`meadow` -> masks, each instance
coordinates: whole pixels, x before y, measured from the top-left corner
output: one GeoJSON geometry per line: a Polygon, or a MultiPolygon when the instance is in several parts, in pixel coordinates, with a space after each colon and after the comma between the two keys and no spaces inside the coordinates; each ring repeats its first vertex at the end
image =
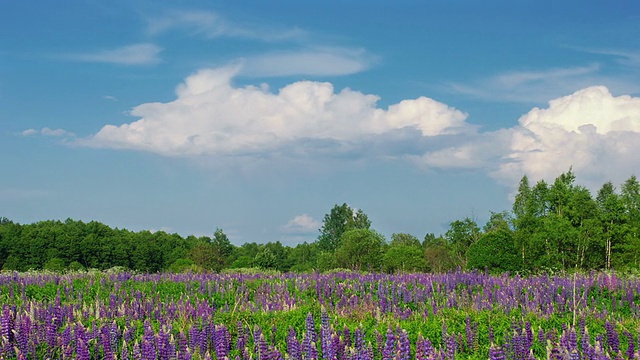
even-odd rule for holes
{"type": "Polygon", "coordinates": [[[395,275],[336,271],[329,273],[221,273],[153,274],[86,272],[62,274],[4,272],[0,276],[0,359],[260,359],[530,359],[634,359],[640,357],[640,296],[640,279],[609,273],[595,273],[549,276],[496,276],[480,272],[456,272],[444,274],[403,274],[395,275]]]}

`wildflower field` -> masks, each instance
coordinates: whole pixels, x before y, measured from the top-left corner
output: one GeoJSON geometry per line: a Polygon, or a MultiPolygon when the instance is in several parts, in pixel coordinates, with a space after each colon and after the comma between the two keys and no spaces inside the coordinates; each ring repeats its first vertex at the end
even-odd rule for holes
{"type": "Polygon", "coordinates": [[[576,359],[639,358],[640,352],[639,327],[640,279],[600,273],[559,276],[494,276],[477,272],[389,275],[346,272],[303,274],[234,273],[230,274],[144,274],[120,273],[26,274],[0,273],[0,359],[371,359],[512,359],[543,358],[576,359]]]}

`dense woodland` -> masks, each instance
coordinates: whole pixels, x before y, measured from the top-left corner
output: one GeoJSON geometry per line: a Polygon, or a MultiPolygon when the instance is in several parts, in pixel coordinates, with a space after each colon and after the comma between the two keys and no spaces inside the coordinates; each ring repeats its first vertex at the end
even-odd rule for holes
{"type": "Polygon", "coordinates": [[[0,218],[0,269],[19,271],[43,269],[59,271],[120,267],[145,272],[172,271],[220,271],[225,269],[254,267],[284,271],[325,271],[337,268],[371,271],[400,272],[418,271],[443,272],[455,269],[477,269],[498,272],[506,271],[524,273],[559,271],[615,269],[621,271],[640,271],[640,184],[634,175],[624,182],[618,191],[611,182],[605,183],[594,196],[585,187],[575,184],[575,174],[570,170],[556,178],[553,183],[541,181],[531,185],[525,176],[520,182],[511,211],[491,213],[489,222],[481,226],[472,218],[453,221],[446,233],[438,236],[429,232],[422,240],[410,234],[396,233],[387,239],[371,228],[371,222],[362,210],[354,210],[346,204],[334,206],[325,216],[317,241],[289,247],[277,242],[258,244],[254,242],[236,246],[231,243],[222,229],[217,229],[212,237],[185,237],[160,231],[156,232],[115,229],[95,221],[87,223],[70,219],[63,221],[43,221],[31,224],[18,224],[6,218],[0,218]]]}

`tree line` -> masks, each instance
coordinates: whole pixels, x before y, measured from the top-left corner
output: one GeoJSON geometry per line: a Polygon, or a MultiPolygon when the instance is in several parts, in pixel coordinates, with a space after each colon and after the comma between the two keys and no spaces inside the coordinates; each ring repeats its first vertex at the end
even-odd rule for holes
{"type": "Polygon", "coordinates": [[[186,237],[161,231],[156,232],[115,229],[96,221],[85,222],[68,219],[64,222],[51,220],[27,224],[16,223],[6,218],[0,218],[0,269],[24,271],[32,269],[63,270],[104,269],[117,267],[146,272],[171,271],[220,271],[227,269],[256,267],[281,271],[324,271],[340,268],[368,271],[401,272],[423,271],[442,272],[458,269],[476,269],[494,272],[533,272],[612,269],[630,271],[640,269],[640,184],[635,176],[631,176],[618,191],[611,182],[604,183],[594,198],[588,189],[575,183],[575,174],[570,170],[549,183],[541,180],[532,185],[526,176],[520,181],[511,211],[491,213],[488,223],[480,227],[476,220],[469,217],[451,222],[448,231],[438,236],[428,232],[422,240],[408,233],[394,233],[389,240],[371,228],[371,222],[365,213],[346,204],[336,205],[325,216],[317,241],[287,247],[277,241],[260,244],[252,242],[237,246],[232,244],[222,229],[217,228],[212,236],[186,237]]]}

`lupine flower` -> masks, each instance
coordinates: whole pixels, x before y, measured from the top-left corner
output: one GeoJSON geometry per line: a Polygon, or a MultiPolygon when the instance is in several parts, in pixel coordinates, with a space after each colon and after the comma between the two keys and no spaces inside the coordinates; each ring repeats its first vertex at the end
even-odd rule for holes
{"type": "Polygon", "coordinates": [[[391,360],[394,358],[396,347],[396,340],[395,335],[392,329],[390,327],[387,331],[385,344],[382,353],[382,359],[385,360],[391,360]]]}
{"type": "Polygon", "coordinates": [[[291,326],[287,338],[287,351],[292,360],[302,360],[302,356],[301,345],[297,339],[295,330],[291,326]]]}
{"type": "Polygon", "coordinates": [[[492,344],[489,350],[489,359],[492,360],[503,360],[505,359],[505,355],[503,349],[500,347],[492,344]]]}
{"type": "Polygon", "coordinates": [[[90,355],[88,347],[86,343],[83,339],[78,339],[77,343],[76,354],[76,359],[79,360],[90,360],[90,355]]]}

